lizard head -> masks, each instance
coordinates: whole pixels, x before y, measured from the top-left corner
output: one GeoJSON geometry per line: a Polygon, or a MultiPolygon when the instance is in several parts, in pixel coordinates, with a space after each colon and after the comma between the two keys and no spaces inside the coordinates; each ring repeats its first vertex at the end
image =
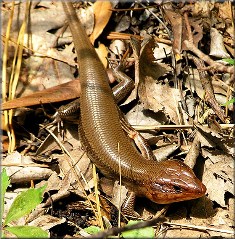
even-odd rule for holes
{"type": "Polygon", "coordinates": [[[144,195],[152,201],[161,204],[167,204],[182,201],[194,199],[201,197],[205,194],[206,188],[202,182],[197,178],[191,168],[179,161],[173,160],[169,160],[160,162],[162,170],[161,169],[160,175],[154,176],[154,169],[152,170],[149,178],[148,183],[144,185],[144,195]]]}

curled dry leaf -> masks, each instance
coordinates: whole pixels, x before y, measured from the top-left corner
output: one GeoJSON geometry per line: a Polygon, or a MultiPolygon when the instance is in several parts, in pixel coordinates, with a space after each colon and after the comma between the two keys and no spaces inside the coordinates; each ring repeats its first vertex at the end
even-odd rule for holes
{"type": "Polygon", "coordinates": [[[30,106],[49,103],[58,102],[62,100],[74,99],[80,96],[80,85],[79,80],[75,80],[57,86],[46,89],[45,90],[36,92],[26,96],[14,99],[10,101],[4,102],[2,105],[2,109],[4,110],[17,108],[30,106]]]}
{"type": "MultiPolygon", "coordinates": [[[[65,138],[61,137],[61,135],[57,133],[57,139],[61,145],[56,142],[58,149],[61,149],[61,146],[65,148],[69,154],[69,155],[65,153],[61,155],[62,154],[55,154],[54,156],[58,161],[60,169],[60,175],[63,179],[70,175],[69,178],[70,185],[74,185],[70,189],[78,190],[78,192],[83,191],[83,187],[89,190],[93,185],[91,181],[92,177],[92,169],[90,161],[82,149],[80,142],[78,138],[78,130],[77,125],[69,124],[64,124],[64,130],[66,130],[65,138]],[[85,178],[86,182],[83,182],[85,178]]],[[[39,153],[45,153],[50,154],[54,151],[54,146],[52,149],[50,144],[46,144],[42,151],[39,153]]]]}
{"type": "Polygon", "coordinates": [[[104,28],[108,22],[111,16],[112,12],[111,10],[112,6],[110,2],[111,1],[96,1],[93,6],[95,18],[95,26],[90,38],[90,39],[93,45],[94,43],[97,38],[102,32],[104,28]]]}
{"type": "MultiPolygon", "coordinates": [[[[184,44],[184,40],[188,39],[188,33],[185,26],[185,20],[182,15],[181,11],[178,12],[174,9],[171,6],[171,9],[164,9],[165,16],[166,16],[171,26],[173,34],[173,39],[172,48],[175,55],[176,61],[182,58],[181,57],[182,50],[185,50],[186,48],[184,44]]],[[[194,17],[190,18],[189,17],[189,22],[193,29],[194,29],[193,34],[193,42],[195,46],[197,46],[199,41],[202,39],[203,35],[203,31],[201,21],[194,17]]]]}
{"type": "Polygon", "coordinates": [[[214,56],[218,58],[230,58],[230,56],[227,52],[224,45],[223,41],[223,37],[216,28],[211,28],[210,32],[211,38],[210,51],[209,55],[214,56]]]}
{"type": "MultiPolygon", "coordinates": [[[[139,97],[145,108],[156,112],[163,111],[170,119],[170,120],[176,124],[179,124],[179,119],[177,110],[178,108],[178,102],[181,101],[181,97],[179,89],[171,88],[168,84],[164,84],[157,82],[157,79],[168,71],[169,71],[169,68],[154,62],[153,52],[152,50],[154,46],[154,42],[151,38],[145,45],[142,49],[140,57],[140,74],[139,93],[139,97]]],[[[187,117],[184,113],[184,120],[187,121],[187,117]]]]}
{"type": "Polygon", "coordinates": [[[217,147],[222,150],[226,153],[233,155],[234,153],[234,139],[211,128],[206,127],[201,125],[196,125],[195,127],[197,128],[199,133],[200,133],[200,139],[202,146],[203,146],[211,148],[217,147]]]}
{"type": "Polygon", "coordinates": [[[100,59],[105,67],[106,68],[108,64],[107,61],[108,51],[105,46],[104,44],[99,44],[99,46],[100,47],[96,48],[96,51],[100,59]]]}
{"type": "Polygon", "coordinates": [[[154,50],[154,56],[156,60],[167,58],[166,57],[168,54],[169,56],[172,50],[172,46],[170,46],[166,44],[162,43],[158,43],[158,48],[157,46],[154,50]]]}
{"type": "Polygon", "coordinates": [[[202,154],[204,158],[208,158],[211,160],[206,160],[205,165],[205,171],[203,175],[203,182],[206,186],[207,188],[207,192],[210,199],[217,202],[217,203],[223,207],[227,206],[226,205],[225,193],[228,192],[232,195],[234,195],[234,161],[232,157],[224,154],[225,153],[219,150],[213,150],[203,149],[202,154]]]}
{"type": "Polygon", "coordinates": [[[218,8],[218,15],[227,22],[232,23],[234,21],[234,17],[232,11],[232,5],[230,1],[224,1],[223,3],[217,4],[216,5],[218,8]]]}
{"type": "Polygon", "coordinates": [[[181,14],[175,11],[167,9],[164,9],[164,11],[166,18],[169,22],[171,24],[174,37],[173,40],[173,45],[172,47],[174,52],[176,56],[176,59],[179,61],[182,48],[182,42],[183,42],[182,38],[183,34],[183,20],[181,14]]]}
{"type": "Polygon", "coordinates": [[[226,202],[225,193],[227,192],[234,196],[234,174],[233,153],[234,140],[224,135],[216,130],[212,129],[202,126],[196,126],[198,130],[197,135],[201,145],[201,155],[206,159],[210,159],[205,161],[205,167],[203,177],[203,183],[206,185],[209,198],[224,207],[226,206],[226,202]]]}
{"type": "Polygon", "coordinates": [[[114,205],[118,208],[120,208],[120,207],[124,201],[127,195],[128,191],[126,187],[124,186],[120,186],[118,181],[115,181],[115,183],[113,189],[113,196],[112,200],[111,200],[114,205]]]}
{"type": "MultiPolygon", "coordinates": [[[[203,30],[201,18],[199,21],[197,18],[189,18],[189,22],[192,28],[194,29],[192,33],[193,33],[193,42],[195,46],[198,46],[198,44],[201,40],[203,36],[203,30]]],[[[185,46],[181,47],[185,50],[185,46]]],[[[185,32],[185,27],[184,29],[184,34],[185,32]]]]}
{"type": "Polygon", "coordinates": [[[193,168],[200,153],[200,150],[201,146],[200,141],[198,136],[198,132],[197,132],[194,138],[193,143],[192,143],[188,153],[184,161],[184,163],[191,167],[192,168],[193,168]]]}
{"type": "MultiPolygon", "coordinates": [[[[177,110],[178,108],[178,102],[180,102],[181,98],[179,89],[176,89],[172,88],[167,84],[164,85],[160,83],[156,83],[156,82],[153,78],[146,76],[144,80],[145,80],[145,84],[143,85],[140,84],[139,91],[139,95],[141,100],[144,104],[144,107],[155,112],[159,112],[160,111],[165,113],[167,117],[169,117],[171,121],[175,123],[176,124],[180,124],[180,119],[179,119],[177,110]]],[[[187,122],[187,116],[185,112],[184,117],[187,122]]]]}
{"type": "MultiPolygon", "coordinates": [[[[204,100],[205,96],[205,90],[203,89],[201,81],[199,77],[199,73],[197,69],[189,69],[189,74],[187,78],[186,79],[185,85],[192,93],[196,92],[199,97],[203,100],[204,100]]],[[[215,81],[217,80],[212,80],[211,83],[212,84],[216,100],[217,100],[220,105],[221,105],[225,104],[228,100],[227,95],[228,90],[228,86],[225,84],[221,82],[215,81]]],[[[229,109],[232,110],[232,105],[229,105],[229,109]]],[[[231,95],[229,99],[231,99],[232,96],[231,95]]]]}
{"type": "Polygon", "coordinates": [[[42,228],[44,230],[48,230],[53,227],[59,225],[63,223],[65,223],[66,219],[64,218],[53,217],[53,216],[46,214],[48,215],[42,215],[37,218],[28,224],[30,226],[34,226],[42,228]]]}
{"type": "Polygon", "coordinates": [[[167,159],[167,157],[177,150],[179,147],[178,145],[174,144],[168,144],[170,145],[163,146],[158,149],[154,150],[153,152],[155,156],[157,161],[159,161],[167,159]]]}
{"type": "Polygon", "coordinates": [[[49,178],[53,171],[51,169],[39,167],[21,167],[13,166],[7,168],[7,172],[11,177],[11,181],[12,183],[29,182],[33,180],[41,180],[49,178]]]}
{"type": "Polygon", "coordinates": [[[45,165],[36,164],[29,156],[24,156],[17,152],[13,153],[8,155],[2,162],[3,165],[8,166],[6,167],[7,175],[12,178],[11,179],[11,183],[28,182],[32,180],[41,180],[49,178],[50,176],[53,172],[54,171],[45,165]]]}

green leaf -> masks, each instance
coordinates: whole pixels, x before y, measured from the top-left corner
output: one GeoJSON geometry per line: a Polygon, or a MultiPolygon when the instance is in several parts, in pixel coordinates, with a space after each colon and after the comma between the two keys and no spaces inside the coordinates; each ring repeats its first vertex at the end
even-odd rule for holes
{"type": "Polygon", "coordinates": [[[223,104],[220,105],[224,106],[227,106],[231,104],[235,103],[235,98],[232,98],[232,99],[223,104]]]}
{"type": "Polygon", "coordinates": [[[84,231],[90,234],[94,234],[100,232],[101,230],[102,229],[96,226],[90,226],[86,228],[84,228],[84,231]]]}
{"type": "Polygon", "coordinates": [[[230,58],[226,58],[222,60],[230,64],[231,65],[235,65],[235,59],[230,58]]]}
{"type": "MultiPolygon", "coordinates": [[[[151,227],[146,227],[144,228],[131,230],[129,231],[122,232],[122,236],[125,238],[154,238],[154,229],[151,227]]],[[[136,221],[130,220],[127,225],[129,226],[132,225],[139,223],[141,221],[136,221]]]]}
{"type": "Polygon", "coordinates": [[[34,209],[35,209],[38,204],[40,204],[43,198],[42,196],[44,191],[46,187],[46,185],[45,185],[42,187],[37,189],[31,188],[21,193],[16,197],[9,210],[6,216],[5,220],[4,225],[6,225],[11,222],[11,221],[16,220],[28,214],[34,209]]]}
{"type": "MultiPolygon", "coordinates": [[[[4,167],[1,174],[1,186],[0,201],[1,199],[0,203],[1,201],[0,210],[0,214],[4,211],[4,198],[8,185],[9,187],[10,181],[10,180],[6,173],[6,169],[4,167]]],[[[2,218],[1,215],[0,216],[0,218],[2,218]]]]}
{"type": "Polygon", "coordinates": [[[38,227],[30,226],[14,226],[10,227],[5,227],[4,229],[12,233],[18,237],[19,238],[49,238],[49,236],[47,232],[42,229],[38,227]]]}

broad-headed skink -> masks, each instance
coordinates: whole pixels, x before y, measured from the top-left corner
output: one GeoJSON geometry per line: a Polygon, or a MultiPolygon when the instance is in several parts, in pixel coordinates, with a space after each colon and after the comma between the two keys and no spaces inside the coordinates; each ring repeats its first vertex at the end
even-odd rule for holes
{"type": "Polygon", "coordinates": [[[189,167],[180,161],[174,160],[169,160],[158,162],[151,160],[146,160],[132,144],[130,140],[123,130],[120,123],[118,109],[111,89],[108,82],[108,77],[106,71],[77,16],[71,2],[64,1],[62,3],[72,35],[78,59],[81,88],[80,105],[80,118],[79,133],[82,144],[88,156],[104,175],[118,181],[120,173],[122,178],[122,183],[139,196],[144,196],[156,203],[163,204],[199,198],[205,194],[206,188],[189,167]]]}

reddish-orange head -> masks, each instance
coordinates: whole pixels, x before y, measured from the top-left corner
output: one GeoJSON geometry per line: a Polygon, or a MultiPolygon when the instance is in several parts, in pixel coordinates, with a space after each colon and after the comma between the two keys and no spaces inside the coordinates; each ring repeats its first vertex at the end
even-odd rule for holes
{"type": "Polygon", "coordinates": [[[202,182],[197,178],[191,168],[179,161],[173,160],[168,160],[160,163],[163,170],[161,170],[160,175],[153,176],[154,170],[155,169],[151,170],[151,177],[148,177],[148,180],[144,181],[143,190],[141,190],[146,197],[155,202],[159,204],[167,204],[182,201],[194,199],[201,197],[205,194],[206,188],[202,182]]]}

